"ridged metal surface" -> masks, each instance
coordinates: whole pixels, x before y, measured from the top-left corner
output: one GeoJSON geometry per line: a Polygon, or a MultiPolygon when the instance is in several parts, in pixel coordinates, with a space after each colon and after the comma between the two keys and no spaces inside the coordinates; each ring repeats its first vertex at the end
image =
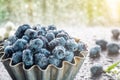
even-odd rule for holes
{"type": "Polygon", "coordinates": [[[12,62],[11,59],[12,58],[4,59],[3,48],[2,49],[0,52],[0,54],[3,54],[1,60],[3,64],[12,78],[14,80],[73,80],[76,74],[79,70],[79,69],[84,61],[85,57],[86,57],[87,53],[86,51],[82,52],[81,52],[79,56],[75,56],[73,61],[74,62],[70,63],[66,61],[63,61],[62,65],[63,66],[59,68],[53,65],[48,65],[48,67],[44,70],[43,70],[36,65],[33,66],[29,69],[25,69],[23,64],[22,62],[15,65],[12,65],[11,62],[12,62]]]}
{"type": "Polygon", "coordinates": [[[3,48],[3,41],[0,41],[0,60],[1,58],[2,57],[4,53],[3,48]]]}
{"type": "Polygon", "coordinates": [[[2,57],[4,53],[3,50],[3,46],[0,46],[0,60],[1,58],[2,57]]]}

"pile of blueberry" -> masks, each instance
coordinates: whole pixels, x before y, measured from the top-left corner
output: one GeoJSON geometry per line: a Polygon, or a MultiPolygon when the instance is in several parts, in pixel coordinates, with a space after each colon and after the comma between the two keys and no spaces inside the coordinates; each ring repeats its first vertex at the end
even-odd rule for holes
{"type": "Polygon", "coordinates": [[[87,50],[86,49],[86,45],[82,42],[75,42],[77,41],[66,32],[63,30],[57,30],[55,26],[53,25],[49,25],[48,27],[40,26],[42,25],[37,25],[33,27],[30,27],[30,25],[26,24],[19,26],[14,35],[9,37],[8,39],[4,41],[4,46],[5,58],[11,58],[12,60],[12,65],[14,65],[18,63],[23,62],[25,66],[26,70],[27,69],[34,65],[38,65],[40,68],[44,69],[50,64],[52,64],[58,67],[62,65],[62,61],[67,61],[72,62],[75,55],[75,52],[79,52],[87,50]]]}
{"type": "Polygon", "coordinates": [[[97,40],[96,43],[96,45],[90,49],[90,55],[88,55],[92,58],[96,58],[100,56],[101,51],[103,51],[107,50],[107,52],[110,56],[111,55],[119,54],[120,47],[117,43],[111,42],[113,43],[109,43],[105,40],[101,39],[102,40],[97,40]]]}
{"type": "MultiPolygon", "coordinates": [[[[91,48],[89,54],[90,52],[89,57],[92,58],[96,58],[100,57],[100,53],[103,51],[108,51],[106,52],[110,55],[115,55],[120,53],[119,50],[120,52],[120,46],[116,43],[113,42],[109,43],[105,40],[103,39],[99,39],[101,40],[96,40],[95,44],[97,44],[95,46],[91,48]]],[[[97,65],[93,65],[90,69],[90,73],[91,71],[92,76],[99,76],[104,72],[103,67],[101,64],[95,64],[97,65]]],[[[117,29],[113,29],[112,32],[112,38],[115,40],[119,40],[120,31],[117,29]]]]}

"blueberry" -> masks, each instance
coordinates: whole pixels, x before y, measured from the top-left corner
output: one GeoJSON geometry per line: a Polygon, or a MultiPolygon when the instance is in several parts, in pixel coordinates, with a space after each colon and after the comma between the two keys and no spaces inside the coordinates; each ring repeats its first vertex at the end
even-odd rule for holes
{"type": "Polygon", "coordinates": [[[67,34],[67,32],[63,30],[58,30],[58,33],[62,33],[63,32],[67,34]]]}
{"type": "Polygon", "coordinates": [[[52,30],[53,34],[54,32],[55,38],[59,32],[56,30],[52,30]]]}
{"type": "Polygon", "coordinates": [[[25,49],[27,44],[27,41],[23,39],[18,39],[13,45],[13,49],[16,51],[25,49]]]}
{"type": "Polygon", "coordinates": [[[35,26],[32,27],[33,30],[37,30],[38,28],[35,26]]]}
{"type": "Polygon", "coordinates": [[[18,28],[15,33],[16,37],[21,38],[24,34],[24,32],[28,29],[30,29],[30,26],[28,24],[24,24],[24,25],[18,27],[18,28]]]}
{"type": "Polygon", "coordinates": [[[5,56],[7,58],[11,57],[14,52],[13,47],[11,46],[6,46],[5,50],[4,48],[5,56]]]}
{"type": "Polygon", "coordinates": [[[52,54],[51,53],[51,52],[45,48],[42,48],[38,47],[38,49],[37,47],[33,53],[35,54],[39,53],[43,54],[47,57],[52,54]]]}
{"type": "Polygon", "coordinates": [[[98,45],[97,44],[94,48],[100,52],[101,52],[101,47],[98,45]]]}
{"type": "Polygon", "coordinates": [[[47,67],[48,63],[48,58],[44,57],[42,57],[41,60],[39,60],[37,64],[38,64],[39,67],[45,69],[47,67]]]}
{"type": "Polygon", "coordinates": [[[33,60],[33,55],[31,51],[32,50],[27,49],[23,51],[22,60],[25,66],[25,68],[30,68],[33,64],[34,63],[33,60]]]}
{"type": "Polygon", "coordinates": [[[86,48],[86,44],[82,42],[79,42],[78,45],[78,49],[77,49],[79,52],[88,50],[86,48]]]}
{"type": "Polygon", "coordinates": [[[107,50],[109,54],[118,54],[119,53],[119,49],[120,49],[118,44],[114,43],[111,43],[107,45],[107,50]]]}
{"type": "Polygon", "coordinates": [[[102,50],[105,50],[106,49],[107,41],[103,40],[98,40],[97,39],[96,44],[100,46],[102,50]]]}
{"type": "Polygon", "coordinates": [[[74,57],[74,53],[70,51],[66,51],[65,54],[66,54],[64,60],[67,61],[72,62],[72,61],[74,57]]]}
{"type": "Polygon", "coordinates": [[[22,52],[20,51],[13,53],[12,58],[12,64],[14,65],[22,61],[22,52]]]}
{"type": "Polygon", "coordinates": [[[34,59],[34,63],[37,64],[37,63],[41,58],[42,57],[46,56],[45,55],[40,53],[39,51],[38,53],[37,53],[33,55],[34,59]]]}
{"type": "Polygon", "coordinates": [[[50,49],[54,49],[56,47],[54,46],[59,46],[60,45],[65,46],[66,40],[62,37],[58,38],[56,38],[49,42],[48,45],[50,49]]]}
{"type": "Polygon", "coordinates": [[[46,37],[49,42],[55,38],[55,37],[54,33],[50,32],[46,34],[46,37]]]}
{"type": "Polygon", "coordinates": [[[32,54],[35,54],[41,52],[41,48],[39,47],[33,48],[30,46],[27,47],[32,51],[32,54]]]}
{"type": "Polygon", "coordinates": [[[51,55],[50,57],[49,55],[48,61],[49,59],[49,63],[54,65],[58,67],[60,66],[61,62],[61,60],[56,58],[55,56],[51,55]]]}
{"type": "Polygon", "coordinates": [[[47,58],[51,53],[51,52],[44,48],[42,48],[41,50],[40,48],[40,53],[45,55],[47,58]]]}
{"type": "Polygon", "coordinates": [[[68,40],[70,38],[69,35],[63,32],[59,33],[55,36],[58,37],[62,37],[66,40],[68,40]]]}
{"type": "Polygon", "coordinates": [[[30,40],[30,38],[26,35],[25,35],[21,38],[27,41],[28,43],[30,40]]]}
{"type": "Polygon", "coordinates": [[[57,46],[53,49],[52,54],[56,56],[56,58],[61,59],[63,59],[65,56],[65,48],[62,46],[57,46]]]}
{"type": "Polygon", "coordinates": [[[67,50],[72,51],[76,51],[78,47],[78,45],[75,41],[74,39],[68,39],[65,46],[67,50]]]}
{"type": "Polygon", "coordinates": [[[93,65],[90,70],[93,77],[94,76],[100,76],[101,75],[103,71],[103,67],[99,64],[95,64],[97,65],[93,65]]]}
{"type": "Polygon", "coordinates": [[[35,51],[35,49],[39,48],[37,47],[42,48],[43,46],[43,41],[41,39],[37,38],[38,39],[31,40],[29,46],[29,48],[33,51],[35,51]]]}
{"type": "Polygon", "coordinates": [[[59,32],[56,30],[50,30],[46,32],[49,33],[54,33],[55,37],[56,37],[59,32]]]}
{"type": "Polygon", "coordinates": [[[118,40],[120,33],[120,31],[117,29],[113,29],[112,31],[112,35],[113,39],[114,39],[118,40]]]}
{"type": "Polygon", "coordinates": [[[35,64],[37,64],[39,60],[43,57],[45,57],[45,55],[40,53],[40,52],[34,55],[35,64]]]}
{"type": "Polygon", "coordinates": [[[32,29],[28,29],[25,31],[25,35],[26,35],[31,39],[33,39],[37,37],[37,31],[36,31],[32,29]]]}
{"type": "Polygon", "coordinates": [[[40,30],[41,29],[41,25],[39,24],[38,24],[34,26],[33,27],[32,29],[36,30],[40,30]]]}
{"type": "Polygon", "coordinates": [[[96,46],[90,49],[90,56],[91,58],[95,58],[100,56],[101,48],[100,46],[96,46]]]}
{"type": "Polygon", "coordinates": [[[12,45],[17,39],[17,37],[15,35],[13,36],[8,37],[8,41],[10,41],[12,45]]]}
{"type": "Polygon", "coordinates": [[[65,46],[66,42],[66,40],[62,37],[58,38],[55,39],[59,41],[59,42],[58,46],[59,45],[65,46]]]}
{"type": "Polygon", "coordinates": [[[4,48],[6,48],[6,47],[11,45],[11,42],[7,40],[5,40],[3,44],[4,48]]]}
{"type": "Polygon", "coordinates": [[[45,29],[47,28],[43,26],[42,25],[40,29],[46,31],[48,31],[45,29]]]}
{"type": "Polygon", "coordinates": [[[43,41],[43,47],[46,48],[47,46],[48,41],[46,37],[44,36],[39,36],[37,37],[43,41]]]}
{"type": "Polygon", "coordinates": [[[48,58],[44,55],[40,53],[36,54],[35,55],[35,64],[36,64],[41,68],[43,69],[47,67],[48,63],[48,58]]]}
{"type": "Polygon", "coordinates": [[[49,25],[47,30],[56,30],[56,26],[54,25],[49,25]]]}
{"type": "Polygon", "coordinates": [[[45,31],[41,29],[37,31],[37,34],[40,35],[45,36],[46,35],[46,31],[45,31]]]}
{"type": "Polygon", "coordinates": [[[48,45],[51,50],[55,48],[55,45],[56,47],[59,43],[60,42],[56,39],[54,39],[48,43],[48,45]]]}

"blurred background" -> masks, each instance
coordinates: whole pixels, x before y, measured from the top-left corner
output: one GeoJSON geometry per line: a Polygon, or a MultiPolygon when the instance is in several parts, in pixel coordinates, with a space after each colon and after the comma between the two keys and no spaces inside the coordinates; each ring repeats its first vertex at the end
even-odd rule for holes
{"type": "MultiPolygon", "coordinates": [[[[31,25],[41,24],[44,25],[48,25],[52,24],[56,25],[58,29],[62,29],[68,32],[69,34],[70,35],[77,38],[80,38],[81,41],[85,42],[88,46],[89,49],[92,46],[90,45],[95,45],[95,41],[99,39],[104,39],[108,41],[109,42],[116,42],[111,39],[112,36],[111,31],[111,30],[115,28],[120,30],[120,0],[0,0],[0,41],[14,34],[15,31],[19,24],[20,25],[27,23],[31,25]]],[[[0,67],[1,65],[0,72],[0,80],[12,80],[1,63],[0,61],[0,67]]],[[[79,72],[75,80],[81,80],[81,74],[79,73],[83,73],[82,76],[84,76],[84,75],[89,78],[90,74],[89,75],[90,72],[85,70],[89,70],[90,68],[91,67],[86,67],[89,69],[85,69],[84,66],[89,66],[89,62],[88,64],[83,65],[83,68],[81,68],[81,72],[79,72]]],[[[103,55],[102,58],[99,60],[101,64],[103,64],[107,65],[112,64],[114,60],[113,61],[109,61],[112,60],[108,57],[105,57],[107,59],[103,59],[104,57],[103,55]]],[[[114,58],[119,60],[119,56],[118,56],[114,58]]],[[[86,58],[86,62],[88,62],[91,60],[87,59],[86,58]]],[[[120,38],[119,41],[115,41],[120,44],[120,38]]],[[[85,78],[85,79],[90,80],[90,79],[85,78]]],[[[106,80],[104,79],[99,79],[102,80],[106,80]]]]}
{"type": "Polygon", "coordinates": [[[0,25],[4,25],[6,22],[10,21],[14,23],[15,24],[21,24],[25,23],[34,24],[38,24],[38,23],[47,25],[50,24],[60,25],[63,24],[68,26],[79,26],[83,25],[88,26],[109,26],[119,26],[120,24],[120,0],[0,0],[0,25]]]}

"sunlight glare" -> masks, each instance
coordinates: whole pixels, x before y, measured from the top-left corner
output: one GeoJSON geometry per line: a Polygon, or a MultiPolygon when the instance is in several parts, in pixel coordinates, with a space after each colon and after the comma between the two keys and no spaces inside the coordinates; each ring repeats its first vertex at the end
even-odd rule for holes
{"type": "Polygon", "coordinates": [[[118,19],[118,9],[117,11],[118,7],[117,9],[119,0],[107,0],[108,5],[110,9],[109,8],[112,18],[116,20],[118,19]]]}

